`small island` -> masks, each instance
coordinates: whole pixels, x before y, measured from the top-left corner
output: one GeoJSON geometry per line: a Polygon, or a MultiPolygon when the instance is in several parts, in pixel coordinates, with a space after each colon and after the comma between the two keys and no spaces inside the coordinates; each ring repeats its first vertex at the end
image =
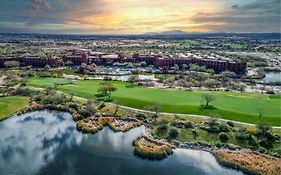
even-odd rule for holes
{"type": "Polygon", "coordinates": [[[163,159],[167,157],[173,153],[172,148],[173,150],[174,146],[160,141],[149,138],[150,137],[142,136],[144,137],[140,137],[133,141],[134,151],[134,152],[136,155],[145,159],[158,160],[163,159]]]}

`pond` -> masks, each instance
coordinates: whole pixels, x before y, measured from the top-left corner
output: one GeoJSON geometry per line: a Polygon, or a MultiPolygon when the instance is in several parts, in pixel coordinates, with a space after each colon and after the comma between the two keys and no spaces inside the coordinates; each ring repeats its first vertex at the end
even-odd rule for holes
{"type": "Polygon", "coordinates": [[[136,137],[144,135],[145,131],[143,126],[131,130],[125,133],[120,132],[115,133],[107,127],[95,135],[81,133],[76,130],[75,123],[69,113],[45,110],[30,113],[19,116],[16,115],[6,120],[0,122],[0,174],[7,175],[11,174],[16,175],[35,175],[39,174],[50,175],[60,175],[64,174],[71,175],[91,175],[95,174],[102,175],[168,175],[172,174],[181,175],[242,175],[243,173],[220,166],[212,155],[208,152],[191,150],[179,149],[174,150],[174,154],[163,160],[157,161],[144,160],[134,155],[133,151],[132,142],[136,137]]]}
{"type": "Polygon", "coordinates": [[[263,82],[271,83],[274,82],[281,82],[281,72],[269,72],[265,74],[265,78],[262,79],[263,82]]]}

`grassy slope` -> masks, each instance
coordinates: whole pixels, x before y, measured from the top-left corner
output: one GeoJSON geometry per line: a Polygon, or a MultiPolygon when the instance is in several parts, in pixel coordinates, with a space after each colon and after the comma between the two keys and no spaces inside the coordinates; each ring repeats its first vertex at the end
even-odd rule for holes
{"type": "Polygon", "coordinates": [[[28,105],[29,101],[29,99],[28,97],[12,96],[10,97],[4,97],[0,98],[0,120],[2,120],[8,117],[16,112],[25,106],[28,105]]]}
{"type": "MultiPolygon", "coordinates": [[[[119,89],[112,95],[115,100],[119,100],[124,105],[141,109],[144,109],[151,104],[156,103],[163,105],[163,112],[171,112],[206,115],[218,114],[222,116],[222,118],[245,122],[252,123],[258,123],[258,119],[257,108],[262,105],[265,109],[264,120],[272,124],[273,125],[280,126],[280,105],[281,101],[280,97],[251,93],[221,92],[213,92],[216,96],[217,100],[212,103],[217,109],[211,110],[202,110],[199,108],[202,94],[207,92],[205,91],[192,91],[192,92],[177,90],[165,90],[141,87],[127,88],[128,83],[122,82],[113,82],[114,86],[119,89]],[[263,99],[261,100],[257,100],[258,97],[263,99]]],[[[89,80],[87,81],[73,81],[75,85],[67,85],[59,86],[59,89],[68,92],[73,92],[76,96],[91,97],[95,97],[100,81],[95,81],[89,80]]],[[[35,78],[31,80],[30,85],[43,87],[48,86],[52,86],[54,82],[61,84],[66,84],[71,81],[64,79],[47,78],[43,79],[35,78]]]]}

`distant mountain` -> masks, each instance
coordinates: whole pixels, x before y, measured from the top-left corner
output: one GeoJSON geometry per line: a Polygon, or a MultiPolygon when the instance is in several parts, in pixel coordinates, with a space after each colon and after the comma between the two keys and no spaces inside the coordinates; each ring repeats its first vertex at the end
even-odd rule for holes
{"type": "Polygon", "coordinates": [[[150,32],[144,34],[146,35],[185,35],[190,33],[179,30],[169,30],[171,31],[158,32],[160,33],[154,32],[150,32]]]}

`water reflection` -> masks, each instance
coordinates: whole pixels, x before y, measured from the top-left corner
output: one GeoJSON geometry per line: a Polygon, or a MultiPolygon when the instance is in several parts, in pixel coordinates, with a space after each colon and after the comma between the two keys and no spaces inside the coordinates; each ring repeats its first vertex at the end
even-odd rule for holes
{"type": "Polygon", "coordinates": [[[74,132],[75,128],[70,114],[55,112],[41,111],[43,112],[37,112],[31,113],[21,116],[16,116],[0,123],[0,131],[1,135],[0,140],[0,166],[1,174],[36,174],[38,170],[49,162],[53,160],[57,153],[65,146],[71,147],[73,143],[78,144],[81,140],[81,135],[78,134],[74,132]],[[66,122],[61,122],[60,118],[67,118],[66,122]]]}
{"type": "Polygon", "coordinates": [[[134,139],[145,134],[145,131],[144,126],[140,126],[142,127],[135,128],[125,133],[121,132],[117,132],[113,134],[112,130],[108,127],[105,127],[102,131],[95,134],[96,135],[87,134],[87,136],[83,137],[82,142],[80,146],[81,150],[85,151],[85,152],[104,157],[116,157],[129,158],[133,156],[133,147],[131,146],[134,139]]]}
{"type": "Polygon", "coordinates": [[[262,79],[263,82],[271,83],[272,82],[281,82],[281,72],[269,72],[265,74],[265,78],[262,79]]]}
{"type": "Polygon", "coordinates": [[[27,114],[20,116],[14,116],[4,121],[0,122],[0,175],[18,174],[35,175],[35,174],[58,175],[96,174],[109,175],[158,175],[156,174],[167,175],[173,174],[182,175],[226,175],[240,175],[243,173],[221,167],[215,160],[213,156],[206,152],[180,149],[176,149],[173,155],[161,161],[153,161],[143,160],[133,155],[132,140],[144,134],[144,127],[139,127],[124,133],[121,132],[115,133],[107,127],[95,135],[87,134],[83,134],[77,131],[73,122],[70,114],[66,113],[51,111],[41,111],[27,114]]]}

